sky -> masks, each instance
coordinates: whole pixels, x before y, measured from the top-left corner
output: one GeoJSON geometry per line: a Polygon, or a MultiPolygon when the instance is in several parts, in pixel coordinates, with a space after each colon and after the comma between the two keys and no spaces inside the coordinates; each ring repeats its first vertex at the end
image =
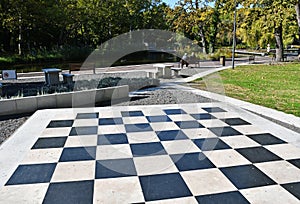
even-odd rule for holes
{"type": "Polygon", "coordinates": [[[166,3],[172,7],[174,7],[174,5],[179,1],[177,0],[161,0],[166,3]]]}

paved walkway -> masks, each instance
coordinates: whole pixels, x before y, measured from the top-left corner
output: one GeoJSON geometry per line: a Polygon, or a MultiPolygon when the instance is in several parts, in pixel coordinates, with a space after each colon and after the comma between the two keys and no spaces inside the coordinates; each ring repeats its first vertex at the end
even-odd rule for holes
{"type": "MultiPolygon", "coordinates": [[[[224,96],[220,96],[195,90],[180,85],[173,81],[166,81],[162,85],[184,90],[217,98],[221,102],[165,105],[131,106],[44,110],[38,111],[10,138],[0,146],[0,203],[145,203],[288,203],[300,203],[300,134],[296,133],[245,110],[245,106],[231,101],[224,96]]],[[[197,75],[206,75],[209,70],[202,70],[197,75]]]]}

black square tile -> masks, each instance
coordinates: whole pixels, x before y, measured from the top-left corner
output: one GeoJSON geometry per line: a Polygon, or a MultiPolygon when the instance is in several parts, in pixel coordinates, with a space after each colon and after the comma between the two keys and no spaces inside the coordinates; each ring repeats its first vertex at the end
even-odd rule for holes
{"type": "Polygon", "coordinates": [[[87,160],[94,160],[96,157],[96,147],[73,147],[71,148],[64,148],[64,149],[61,156],[59,161],[62,162],[74,161],[87,160]]]}
{"type": "Polygon", "coordinates": [[[162,110],[168,115],[173,115],[182,114],[186,114],[186,112],[181,109],[168,109],[166,110],[162,110]]]}
{"type": "Polygon", "coordinates": [[[228,192],[216,194],[204,195],[200,196],[196,196],[198,203],[205,204],[231,204],[235,203],[240,204],[250,204],[250,202],[238,191],[234,191],[232,192],[228,192]]]}
{"type": "Polygon", "coordinates": [[[175,122],[178,127],[182,129],[193,129],[200,128],[204,128],[204,126],[203,126],[199,123],[196,121],[178,121],[180,122],[175,122]]]}
{"type": "Polygon", "coordinates": [[[122,118],[100,118],[99,121],[99,125],[112,125],[123,124],[123,122],[122,118]]]}
{"type": "Polygon", "coordinates": [[[222,112],[226,112],[226,111],[218,107],[212,107],[208,108],[201,108],[204,110],[210,113],[222,112]]]}
{"type": "Polygon", "coordinates": [[[298,198],[299,201],[300,199],[300,182],[294,182],[296,183],[282,184],[281,186],[286,189],[286,190],[292,194],[297,198],[298,198]]]}
{"type": "Polygon", "coordinates": [[[147,123],[144,123],[140,124],[126,124],[125,126],[126,132],[142,132],[153,131],[152,127],[147,123]]]}
{"type": "Polygon", "coordinates": [[[233,126],[242,125],[250,125],[252,124],[240,118],[227,118],[222,120],[229,125],[233,126]]]}
{"type": "Polygon", "coordinates": [[[74,121],[72,120],[54,120],[56,121],[52,121],[48,124],[47,128],[53,128],[68,127],[72,127],[74,121]]]}
{"type": "Polygon", "coordinates": [[[289,162],[300,169],[300,159],[291,159],[293,160],[288,160],[288,162],[289,162]]]}
{"type": "Polygon", "coordinates": [[[123,177],[130,176],[136,176],[137,174],[133,160],[134,159],[117,159],[113,160],[105,160],[97,161],[96,164],[96,179],[109,178],[123,177]]]}
{"type": "Polygon", "coordinates": [[[162,116],[148,116],[146,117],[148,121],[153,123],[156,122],[168,122],[172,121],[169,117],[165,115],[160,115],[162,116]]]}
{"type": "Polygon", "coordinates": [[[219,136],[230,136],[243,135],[243,134],[236,130],[231,127],[215,127],[211,128],[207,128],[216,135],[219,136]]]}
{"type": "Polygon", "coordinates": [[[59,204],[82,204],[93,203],[93,198],[94,188],[93,190],[94,185],[94,181],[80,181],[76,182],[71,182],[55,183],[51,183],[49,186],[46,194],[43,201],[43,204],[54,204],[52,203],[59,204]]]}
{"type": "Polygon", "coordinates": [[[78,113],[76,117],[76,119],[94,119],[97,118],[95,119],[99,118],[99,113],[78,113]]]}
{"type": "Polygon", "coordinates": [[[276,137],[271,134],[267,133],[263,134],[261,134],[247,135],[247,136],[258,143],[262,145],[269,145],[278,144],[282,144],[286,143],[286,142],[276,137]]]}
{"type": "Polygon", "coordinates": [[[184,171],[202,169],[215,168],[215,166],[204,154],[200,152],[201,153],[192,153],[182,154],[170,155],[170,156],[175,164],[179,171],[184,171]]]}
{"type": "Polygon", "coordinates": [[[224,142],[218,138],[208,138],[204,139],[197,139],[193,140],[196,145],[203,151],[219,150],[224,149],[231,149],[231,147],[229,146],[224,142]]]}
{"type": "Polygon", "coordinates": [[[144,116],[143,112],[141,111],[121,111],[122,118],[123,117],[133,117],[144,116]]]}
{"type": "Polygon", "coordinates": [[[127,135],[123,133],[119,133],[121,134],[111,134],[99,135],[98,138],[98,145],[105,145],[122,144],[128,144],[128,142],[127,135]]]}
{"type": "Polygon", "coordinates": [[[7,185],[29,184],[40,183],[46,183],[50,182],[52,176],[55,169],[56,165],[55,163],[51,163],[47,164],[40,164],[22,165],[18,166],[18,167],[10,178],[6,184],[7,185]]]}
{"type": "Polygon", "coordinates": [[[36,149],[51,148],[59,148],[64,147],[67,137],[52,137],[50,138],[39,138],[33,146],[32,149],[36,149]]]}
{"type": "Polygon", "coordinates": [[[98,127],[94,126],[87,126],[83,127],[74,127],[72,128],[70,133],[69,136],[85,135],[97,135],[98,133],[98,127]]]}
{"type": "Polygon", "coordinates": [[[235,150],[239,152],[239,153],[253,163],[266,162],[271,161],[282,160],[282,159],[268,150],[263,147],[251,147],[247,148],[237,149],[235,150]]]}
{"type": "Polygon", "coordinates": [[[167,130],[169,131],[164,131],[156,132],[157,135],[161,141],[175,140],[188,139],[188,137],[180,130],[167,130]]]}
{"type": "Polygon", "coordinates": [[[217,118],[213,116],[210,114],[206,113],[202,113],[200,114],[191,114],[191,116],[197,120],[206,120],[211,119],[215,119],[217,118]]]}
{"type": "Polygon", "coordinates": [[[276,184],[276,183],[261,171],[256,167],[253,165],[244,165],[242,166],[228,167],[224,168],[220,168],[220,169],[227,178],[239,189],[244,189],[249,188],[258,187],[276,184]]]}
{"type": "Polygon", "coordinates": [[[133,155],[134,156],[138,157],[139,156],[148,156],[159,155],[163,155],[167,154],[161,143],[157,142],[153,142],[155,143],[148,143],[136,144],[132,144],[130,145],[133,155]]]}
{"type": "Polygon", "coordinates": [[[165,199],[178,198],[183,197],[192,196],[191,192],[182,178],[179,173],[176,173],[172,174],[164,174],[160,175],[144,176],[139,177],[141,185],[144,195],[145,201],[151,201],[165,199]]]}

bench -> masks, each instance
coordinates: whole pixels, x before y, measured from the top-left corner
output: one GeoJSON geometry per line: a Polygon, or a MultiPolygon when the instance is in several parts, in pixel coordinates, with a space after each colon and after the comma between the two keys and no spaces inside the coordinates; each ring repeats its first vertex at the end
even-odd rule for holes
{"type": "Polygon", "coordinates": [[[158,79],[158,72],[156,71],[149,71],[145,72],[147,73],[147,78],[158,79]]]}
{"type": "MultiPolygon", "coordinates": [[[[275,61],[276,59],[276,53],[272,53],[271,55],[272,57],[272,61],[275,61]]],[[[285,53],[283,56],[283,61],[287,61],[288,57],[287,53],[286,55],[285,53]]]]}
{"type": "Polygon", "coordinates": [[[183,69],[181,68],[177,68],[174,67],[170,69],[173,71],[175,77],[178,77],[179,76],[179,72],[183,69]]]}
{"type": "Polygon", "coordinates": [[[154,64],[153,67],[155,68],[158,75],[158,77],[162,77],[167,79],[172,78],[172,72],[171,67],[172,69],[173,65],[163,64],[154,64]]]}
{"type": "Polygon", "coordinates": [[[256,62],[255,61],[255,57],[256,56],[253,55],[249,56],[249,64],[252,63],[256,62]]]}
{"type": "Polygon", "coordinates": [[[93,74],[95,74],[96,73],[95,68],[95,63],[70,63],[69,66],[69,73],[71,74],[72,71],[78,71],[93,70],[93,74]]]}
{"type": "Polygon", "coordinates": [[[193,59],[188,60],[188,61],[190,65],[192,64],[195,65],[190,67],[200,67],[200,60],[199,60],[195,58],[193,59]]]}
{"type": "Polygon", "coordinates": [[[64,84],[68,84],[69,85],[73,83],[73,80],[74,74],[66,73],[62,73],[63,78],[63,82],[64,84]]]}

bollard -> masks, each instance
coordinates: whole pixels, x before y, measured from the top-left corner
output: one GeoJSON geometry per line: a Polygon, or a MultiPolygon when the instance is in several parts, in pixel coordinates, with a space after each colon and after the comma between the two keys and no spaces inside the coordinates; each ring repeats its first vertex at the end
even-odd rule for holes
{"type": "Polygon", "coordinates": [[[225,56],[220,56],[220,64],[223,66],[225,66],[225,60],[226,62],[225,56]]]}
{"type": "Polygon", "coordinates": [[[4,84],[0,83],[0,97],[1,97],[3,93],[2,90],[3,85],[4,84]]]}

